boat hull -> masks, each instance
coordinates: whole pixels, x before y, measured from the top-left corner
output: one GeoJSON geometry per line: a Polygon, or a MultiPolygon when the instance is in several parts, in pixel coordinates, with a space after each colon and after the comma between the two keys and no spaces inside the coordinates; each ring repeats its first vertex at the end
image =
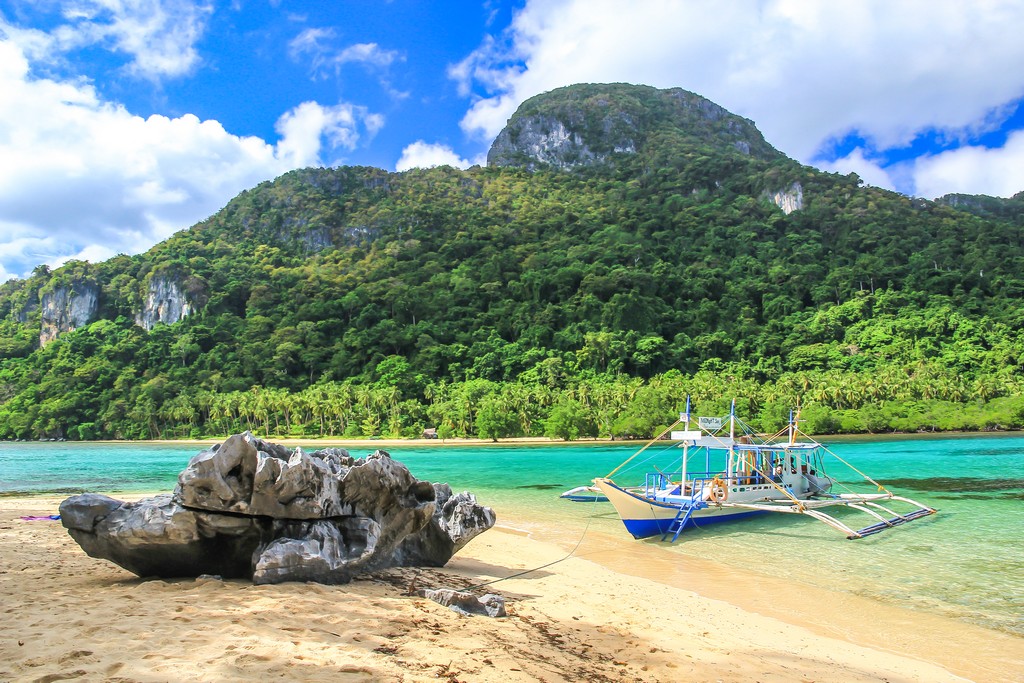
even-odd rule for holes
{"type": "MultiPolygon", "coordinates": [[[[667,534],[679,513],[679,505],[652,500],[634,492],[624,490],[608,480],[596,480],[595,484],[614,506],[628,532],[637,539],[667,534]]],[[[763,514],[763,512],[718,506],[713,503],[694,511],[684,525],[683,530],[702,527],[706,525],[735,521],[763,514]]]]}
{"type": "MultiPolygon", "coordinates": [[[[636,539],[640,539],[663,535],[669,532],[670,526],[678,511],[673,507],[672,516],[652,519],[635,518],[631,519],[622,519],[624,525],[629,533],[636,539]]],[[[682,530],[700,528],[706,525],[725,522],[731,522],[747,518],[767,514],[760,511],[731,511],[715,514],[715,511],[701,510],[695,512],[683,526],[682,530]]]]}

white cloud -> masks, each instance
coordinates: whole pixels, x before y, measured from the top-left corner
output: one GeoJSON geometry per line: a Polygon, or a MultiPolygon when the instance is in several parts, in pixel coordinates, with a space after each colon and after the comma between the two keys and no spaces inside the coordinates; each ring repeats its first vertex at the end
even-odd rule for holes
{"type": "Polygon", "coordinates": [[[360,139],[359,126],[361,121],[369,138],[383,126],[384,121],[382,115],[369,113],[366,108],[344,103],[328,107],[311,101],[302,103],[281,117],[275,127],[282,139],[278,146],[278,155],[292,167],[315,165],[321,164],[320,154],[324,137],[329,141],[331,150],[354,150],[360,139]]]}
{"type": "Polygon", "coordinates": [[[890,190],[895,190],[896,186],[889,172],[877,163],[865,158],[863,149],[857,148],[846,156],[831,162],[820,162],[816,164],[818,168],[825,171],[843,174],[856,173],[866,184],[890,190]]]}
{"type": "Polygon", "coordinates": [[[200,60],[194,46],[205,30],[205,22],[212,9],[209,5],[202,5],[190,0],[100,0],[98,4],[111,11],[112,17],[104,33],[112,40],[118,49],[131,55],[133,59],[131,70],[138,74],[151,77],[182,75],[191,72],[200,60]]]}
{"type": "Polygon", "coordinates": [[[330,28],[307,28],[289,43],[289,53],[292,59],[297,60],[305,56],[309,57],[313,71],[316,75],[323,75],[329,70],[337,73],[341,66],[350,63],[358,63],[381,69],[385,68],[401,58],[397,51],[383,49],[376,43],[358,43],[339,49],[330,45],[337,37],[335,29],[330,28]]]}
{"type": "Polygon", "coordinates": [[[469,160],[462,158],[446,145],[434,143],[427,143],[421,139],[405,147],[402,151],[400,158],[396,164],[396,170],[400,172],[415,168],[430,168],[445,165],[463,169],[468,168],[473,165],[485,163],[483,159],[469,160]]]}
{"type": "Polygon", "coordinates": [[[982,194],[1004,197],[1008,197],[1024,190],[1024,131],[1018,131],[1010,136],[1003,148],[993,149],[969,146],[917,159],[913,169],[917,195],[932,199],[949,193],[982,194]]]}
{"type": "Polygon", "coordinates": [[[201,61],[195,46],[204,33],[213,6],[198,3],[193,0],[79,0],[63,7],[63,18],[66,23],[57,26],[48,33],[33,29],[23,29],[0,22],[0,34],[4,34],[34,60],[54,62],[62,58],[64,53],[81,48],[95,45],[128,55],[130,60],[125,68],[130,74],[154,80],[191,73],[201,61]]]}
{"type": "Polygon", "coordinates": [[[28,58],[13,42],[0,40],[0,187],[0,277],[27,274],[38,263],[56,264],[68,258],[101,258],[120,252],[135,253],[215,212],[238,192],[297,167],[324,163],[354,148],[365,137],[371,137],[383,124],[383,117],[345,102],[330,107],[307,101],[282,115],[276,125],[281,138],[273,145],[259,138],[231,135],[216,121],[202,121],[190,113],[173,119],[156,115],[141,119],[120,105],[102,100],[92,87],[80,83],[30,78],[28,58]]]}
{"type": "Polygon", "coordinates": [[[865,0],[845,3],[810,0],[783,0],[699,2],[594,0],[528,1],[499,40],[490,39],[448,72],[462,90],[479,94],[461,123],[466,131],[485,140],[495,137],[520,102],[536,94],[573,83],[619,81],[688,89],[710,98],[733,112],[752,119],[773,146],[806,163],[834,141],[856,131],[875,151],[905,145],[923,131],[938,131],[953,138],[999,125],[1008,104],[1024,96],[1024,72],[1011,66],[1024,63],[1024,3],[1006,0],[965,3],[960,0],[865,0]]]}
{"type": "Polygon", "coordinates": [[[96,263],[116,256],[118,252],[102,245],[88,245],[77,253],[65,256],[56,257],[46,263],[51,269],[55,269],[72,260],[85,261],[96,263]]]}
{"type": "Polygon", "coordinates": [[[351,62],[365,63],[380,67],[388,66],[399,57],[397,51],[381,49],[377,43],[360,43],[346,47],[336,54],[335,61],[340,64],[351,62]]]}

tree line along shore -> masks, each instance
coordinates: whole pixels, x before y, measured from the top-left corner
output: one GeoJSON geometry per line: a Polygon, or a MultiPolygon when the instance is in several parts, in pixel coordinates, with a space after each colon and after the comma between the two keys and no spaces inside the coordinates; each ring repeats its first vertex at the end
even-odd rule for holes
{"type": "MultiPolygon", "coordinates": [[[[396,356],[389,365],[392,372],[372,383],[321,381],[298,391],[262,387],[226,392],[184,390],[172,396],[166,383],[151,383],[131,405],[124,397],[111,397],[102,412],[68,424],[67,404],[48,401],[26,406],[5,406],[0,412],[0,439],[201,439],[248,430],[273,438],[415,438],[428,434],[442,439],[540,437],[560,440],[653,438],[672,422],[690,395],[695,415],[725,415],[735,397],[737,415],[756,430],[771,433],[786,427],[792,409],[799,409],[800,428],[807,433],[824,434],[1005,430],[1024,428],[1024,400],[1019,383],[987,377],[973,379],[923,363],[911,368],[890,367],[870,372],[813,371],[786,373],[773,382],[758,381],[751,369],[740,364],[685,375],[674,370],[645,379],[620,374],[570,378],[552,377],[503,382],[481,378],[421,385],[406,361],[396,356]]],[[[74,391],[65,394],[68,401],[75,400],[74,391]]]]}

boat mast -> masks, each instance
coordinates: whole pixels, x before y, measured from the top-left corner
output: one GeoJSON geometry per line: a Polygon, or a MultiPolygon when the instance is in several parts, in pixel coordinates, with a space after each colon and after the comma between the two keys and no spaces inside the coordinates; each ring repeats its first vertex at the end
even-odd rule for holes
{"type": "MultiPolygon", "coordinates": [[[[680,495],[685,495],[688,453],[688,449],[689,439],[683,440],[683,452],[681,464],[680,495]]],[[[690,395],[686,396],[686,406],[685,413],[679,417],[685,421],[685,431],[689,433],[690,427],[690,395]]]]}
{"type": "Polygon", "coordinates": [[[734,476],[735,472],[735,398],[731,402],[730,417],[730,435],[729,452],[727,474],[730,479],[734,476]]]}

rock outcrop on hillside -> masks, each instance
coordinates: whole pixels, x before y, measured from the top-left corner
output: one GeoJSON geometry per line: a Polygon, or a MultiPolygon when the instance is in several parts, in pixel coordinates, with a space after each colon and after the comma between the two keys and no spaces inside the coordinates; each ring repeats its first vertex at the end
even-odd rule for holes
{"type": "Polygon", "coordinates": [[[307,453],[298,448],[293,451],[243,433],[195,456],[180,476],[175,492],[127,504],[99,494],[83,494],[66,499],[60,506],[61,520],[71,535],[90,556],[107,559],[140,576],[178,577],[211,574],[234,578],[249,578],[259,584],[299,581],[346,583],[357,574],[393,566],[443,566],[466,542],[495,525],[495,513],[466,492],[454,495],[449,486],[416,479],[403,464],[381,450],[363,458],[353,458],[343,449],[328,449],[307,453]]]}
{"type": "Polygon", "coordinates": [[[160,323],[173,324],[178,322],[193,313],[192,303],[186,297],[179,283],[171,277],[164,275],[153,276],[149,283],[148,290],[142,309],[136,317],[136,323],[147,330],[152,330],[155,325],[160,323]]]}
{"type": "Polygon", "coordinates": [[[98,313],[100,288],[97,284],[86,282],[75,282],[69,285],[61,285],[43,293],[40,300],[41,313],[40,346],[44,345],[55,339],[61,334],[81,327],[93,321],[98,313]]]}
{"type": "Polygon", "coordinates": [[[794,182],[790,187],[773,192],[766,191],[765,196],[769,199],[782,210],[784,214],[788,215],[803,208],[803,190],[802,185],[798,182],[794,182]]]}

